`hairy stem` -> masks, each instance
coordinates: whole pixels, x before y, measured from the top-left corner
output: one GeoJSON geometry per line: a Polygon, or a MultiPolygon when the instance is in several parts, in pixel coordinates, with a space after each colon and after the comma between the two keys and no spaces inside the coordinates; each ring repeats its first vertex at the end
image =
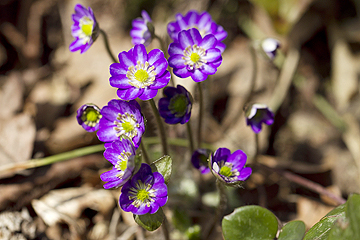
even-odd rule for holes
{"type": "Polygon", "coordinates": [[[204,231],[204,238],[202,239],[208,239],[212,232],[216,226],[216,225],[220,220],[225,210],[227,205],[227,201],[226,190],[225,186],[222,182],[217,179],[216,181],[216,185],[219,192],[220,198],[219,204],[216,210],[214,218],[212,223],[207,231],[204,231]]]}
{"type": "Polygon", "coordinates": [[[188,137],[189,141],[189,146],[191,154],[194,152],[194,146],[193,137],[191,125],[189,120],[186,124],[187,128],[188,137]]]}
{"type": "Polygon", "coordinates": [[[114,63],[117,63],[118,62],[112,52],[110,48],[110,46],[108,40],[107,34],[101,29],[100,28],[100,33],[103,35],[105,47],[106,47],[107,52],[114,63]]]}
{"type": "Polygon", "coordinates": [[[159,133],[159,134],[161,141],[163,149],[163,153],[164,155],[168,155],[168,149],[166,135],[164,125],[157,108],[153,99],[150,99],[149,101],[154,114],[158,125],[159,133]]]}
{"type": "Polygon", "coordinates": [[[203,92],[201,82],[200,82],[196,85],[198,86],[199,94],[199,112],[198,121],[197,138],[197,148],[199,148],[201,147],[202,137],[202,130],[203,118],[203,114],[204,110],[203,109],[204,105],[203,100],[203,92]]]}
{"type": "Polygon", "coordinates": [[[142,151],[142,155],[145,162],[150,165],[151,163],[150,159],[145,146],[143,142],[144,141],[141,141],[140,146],[142,151]]]}

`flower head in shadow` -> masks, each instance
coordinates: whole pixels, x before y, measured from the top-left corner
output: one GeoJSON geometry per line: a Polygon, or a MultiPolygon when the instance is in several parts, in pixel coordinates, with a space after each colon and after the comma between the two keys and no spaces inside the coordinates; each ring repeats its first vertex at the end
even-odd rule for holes
{"type": "Polygon", "coordinates": [[[177,87],[166,87],[162,93],[166,96],[159,100],[159,112],[162,118],[164,118],[165,122],[169,124],[175,124],[179,123],[183,124],[189,121],[191,114],[192,102],[192,98],[189,92],[185,88],[178,84],[177,87]]]}
{"type": "Polygon", "coordinates": [[[257,134],[262,130],[262,123],[264,123],[267,125],[272,125],[274,121],[274,114],[266,105],[262,104],[253,104],[251,107],[246,110],[246,121],[248,126],[251,126],[252,130],[257,134]]]}
{"type": "Polygon", "coordinates": [[[206,174],[210,172],[209,166],[208,162],[211,154],[212,153],[211,150],[207,149],[199,149],[195,150],[191,158],[191,161],[194,167],[198,169],[201,173],[202,174],[206,174]]]}

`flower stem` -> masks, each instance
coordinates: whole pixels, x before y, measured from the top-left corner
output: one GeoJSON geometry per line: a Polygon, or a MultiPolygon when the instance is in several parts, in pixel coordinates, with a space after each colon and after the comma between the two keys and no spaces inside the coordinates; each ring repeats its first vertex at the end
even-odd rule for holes
{"type": "Polygon", "coordinates": [[[163,39],[157,35],[156,34],[152,35],[159,41],[161,49],[164,53],[166,56],[167,54],[167,49],[163,39]]]}
{"type": "Polygon", "coordinates": [[[95,145],[77,149],[70,151],[47,157],[38,159],[34,159],[21,163],[12,164],[6,165],[0,167],[0,176],[5,174],[9,174],[17,172],[22,170],[34,168],[51,164],[57,162],[59,162],[74,158],[83,156],[88,155],[94,153],[100,152],[104,150],[104,145],[102,144],[98,144],[100,145],[95,145]]]}
{"type": "Polygon", "coordinates": [[[219,192],[220,198],[219,204],[216,210],[215,215],[215,216],[212,223],[207,231],[204,231],[204,238],[202,239],[208,239],[212,232],[216,226],[216,225],[220,220],[225,210],[227,205],[227,201],[226,190],[225,186],[222,182],[217,179],[216,181],[216,185],[219,192]]]}
{"type": "Polygon", "coordinates": [[[159,133],[163,149],[163,153],[164,155],[168,155],[168,149],[167,142],[164,125],[161,118],[157,108],[153,99],[150,99],[149,101],[154,114],[158,125],[159,131],[159,133]]]}
{"type": "Polygon", "coordinates": [[[257,160],[259,153],[259,135],[255,133],[255,150],[254,161],[256,164],[257,160]]]}
{"type": "Polygon", "coordinates": [[[187,128],[188,137],[189,141],[189,146],[191,153],[191,155],[194,151],[194,146],[193,137],[191,125],[189,120],[186,124],[187,128]]]}
{"type": "MultiPolygon", "coordinates": [[[[18,163],[13,163],[2,166],[0,166],[0,177],[6,174],[13,174],[19,171],[38,167],[48,165],[53,163],[73,159],[71,158],[79,157],[95,153],[100,152],[104,150],[103,144],[98,144],[100,145],[95,145],[78,149],[63,153],[58,154],[43,158],[37,159],[31,159],[26,162],[18,163]]],[[[186,139],[175,138],[167,139],[169,144],[174,146],[187,147],[189,146],[189,141],[186,139]]],[[[159,144],[160,142],[158,137],[148,137],[142,139],[142,143],[144,143],[144,145],[159,144]]],[[[215,148],[210,144],[203,144],[204,147],[215,151],[215,148]]]]}
{"type": "Polygon", "coordinates": [[[168,221],[166,216],[164,213],[164,220],[162,226],[162,228],[165,240],[170,240],[169,227],[168,221]]]}
{"type": "Polygon", "coordinates": [[[201,82],[199,82],[197,86],[198,86],[199,94],[199,112],[198,121],[197,138],[197,147],[199,148],[201,147],[202,137],[202,131],[203,107],[203,94],[201,82]]]}
{"type": "Polygon", "coordinates": [[[110,48],[110,46],[108,40],[107,34],[101,29],[100,28],[100,33],[102,34],[104,38],[104,42],[107,52],[114,63],[117,63],[118,62],[114,56],[110,48]]]}
{"type": "Polygon", "coordinates": [[[140,143],[140,146],[142,151],[142,155],[145,162],[150,165],[151,163],[150,159],[145,146],[142,140],[140,143]]]}

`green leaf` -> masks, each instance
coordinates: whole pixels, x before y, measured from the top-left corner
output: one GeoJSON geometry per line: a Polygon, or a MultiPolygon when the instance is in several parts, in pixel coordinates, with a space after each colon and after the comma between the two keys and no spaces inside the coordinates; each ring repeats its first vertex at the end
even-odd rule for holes
{"type": "Polygon", "coordinates": [[[251,206],[246,206],[235,209],[233,213],[224,217],[222,221],[222,227],[224,238],[227,240],[241,239],[244,240],[271,240],[275,238],[278,228],[278,222],[276,216],[268,210],[259,206],[249,205],[251,206]]]}
{"type": "Polygon", "coordinates": [[[306,227],[305,226],[304,222],[300,221],[293,221],[289,222],[281,229],[278,240],[302,240],[305,234],[306,227]]]}
{"type": "Polygon", "coordinates": [[[158,172],[163,175],[163,176],[167,185],[170,179],[172,168],[172,160],[170,156],[165,155],[157,160],[151,164],[151,169],[152,167],[153,172],[158,172]]]}
{"type": "Polygon", "coordinates": [[[304,238],[304,240],[327,240],[329,236],[330,230],[334,223],[338,218],[342,218],[345,217],[345,204],[343,204],[332,210],[310,229],[306,234],[304,238]]]}
{"type": "Polygon", "coordinates": [[[355,237],[352,239],[360,239],[360,195],[358,194],[352,194],[348,199],[346,205],[347,203],[346,211],[346,215],[349,220],[350,224],[350,228],[351,228],[354,235],[353,237],[355,237]]]}
{"type": "Polygon", "coordinates": [[[156,213],[152,214],[136,215],[134,213],[134,219],[136,223],[145,229],[149,231],[153,231],[159,228],[161,225],[165,217],[165,216],[161,207],[156,213]]]}
{"type": "Polygon", "coordinates": [[[338,218],[337,220],[332,227],[329,232],[329,237],[326,239],[329,240],[340,240],[338,239],[345,240],[352,240],[357,239],[359,238],[354,238],[354,235],[351,228],[349,226],[349,222],[347,218],[343,217],[342,218],[338,218]]]}

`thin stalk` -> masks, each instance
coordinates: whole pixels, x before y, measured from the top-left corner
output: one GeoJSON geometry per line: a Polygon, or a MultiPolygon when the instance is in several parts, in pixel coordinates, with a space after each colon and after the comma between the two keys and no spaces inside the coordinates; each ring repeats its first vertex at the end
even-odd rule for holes
{"type": "Polygon", "coordinates": [[[167,49],[165,44],[162,38],[161,38],[157,35],[155,34],[153,35],[154,37],[155,38],[159,41],[161,49],[164,53],[166,56],[167,52],[167,49]]]}
{"type": "MultiPolygon", "coordinates": [[[[27,162],[17,163],[8,164],[0,167],[0,176],[7,174],[13,174],[20,171],[47,165],[54,163],[72,159],[72,158],[79,157],[103,151],[104,149],[103,143],[98,145],[90,146],[51,156],[43,158],[35,159],[28,160],[27,162]]],[[[185,147],[189,147],[189,141],[186,139],[175,138],[167,139],[169,144],[174,146],[185,147]]],[[[142,138],[142,142],[145,145],[159,144],[161,140],[157,137],[142,138]]],[[[204,148],[207,148],[215,151],[215,148],[210,144],[202,144],[204,148]]]]}
{"type": "Polygon", "coordinates": [[[186,124],[187,128],[188,137],[189,141],[189,146],[191,154],[194,152],[194,144],[192,130],[191,125],[189,120],[186,124]]]}
{"type": "Polygon", "coordinates": [[[216,181],[216,185],[219,192],[220,198],[219,204],[216,210],[214,219],[208,230],[204,232],[204,238],[202,239],[208,239],[212,232],[216,226],[216,225],[220,220],[225,210],[227,205],[227,201],[226,190],[225,186],[222,182],[217,179],[216,181]]]}
{"type": "Polygon", "coordinates": [[[43,158],[37,159],[33,159],[22,163],[18,163],[5,165],[0,167],[0,175],[14,173],[22,170],[34,168],[51,164],[57,162],[59,162],[67,160],[74,158],[83,156],[99,152],[104,151],[104,145],[102,144],[98,144],[100,145],[95,145],[74,150],[43,158]]]}
{"type": "Polygon", "coordinates": [[[144,141],[141,141],[140,146],[142,151],[142,155],[145,162],[150,165],[151,163],[150,159],[145,146],[143,142],[144,141]]]}
{"type": "Polygon", "coordinates": [[[103,35],[105,47],[106,47],[107,52],[114,63],[117,63],[118,62],[114,56],[110,48],[110,46],[108,40],[107,34],[101,29],[100,28],[100,33],[103,35]]]}
{"type": "Polygon", "coordinates": [[[256,163],[258,158],[259,152],[259,135],[255,133],[255,151],[254,162],[256,163]]]}
{"type": "MultiPolygon", "coordinates": [[[[253,92],[254,94],[255,85],[257,77],[258,68],[257,63],[257,59],[256,52],[254,48],[253,44],[251,41],[249,48],[251,54],[252,64],[253,66],[252,70],[252,74],[251,85],[249,93],[244,103],[247,104],[250,100],[252,96],[253,92]]],[[[243,111],[239,111],[241,115],[242,112],[243,111]]]]}
{"type": "Polygon", "coordinates": [[[150,99],[149,102],[150,104],[156,119],[159,130],[159,133],[163,149],[163,153],[164,155],[168,155],[168,149],[166,135],[164,125],[161,118],[157,108],[153,99],[150,99]]]}
{"type": "Polygon", "coordinates": [[[170,240],[169,227],[168,221],[166,216],[164,213],[164,220],[162,226],[162,228],[165,240],[170,240]]]}
{"type": "Polygon", "coordinates": [[[202,140],[202,128],[203,114],[204,110],[203,109],[204,105],[203,100],[203,94],[201,82],[200,82],[196,85],[198,86],[199,94],[199,112],[198,121],[197,138],[197,147],[200,148],[202,140]]]}

